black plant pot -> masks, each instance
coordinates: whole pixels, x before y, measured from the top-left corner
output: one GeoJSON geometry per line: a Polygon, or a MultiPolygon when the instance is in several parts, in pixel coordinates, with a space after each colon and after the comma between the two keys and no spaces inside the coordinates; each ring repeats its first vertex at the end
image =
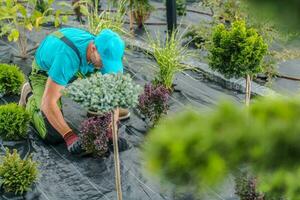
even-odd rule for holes
{"type": "Polygon", "coordinates": [[[102,113],[89,110],[87,112],[87,116],[88,118],[92,117],[96,117],[101,116],[104,114],[102,113]]]}
{"type": "Polygon", "coordinates": [[[5,192],[2,184],[0,187],[0,198],[2,197],[4,199],[16,200],[33,199],[38,199],[38,198],[40,195],[39,191],[37,189],[36,184],[32,184],[31,188],[28,192],[24,192],[22,195],[13,193],[14,192],[5,192]]]}

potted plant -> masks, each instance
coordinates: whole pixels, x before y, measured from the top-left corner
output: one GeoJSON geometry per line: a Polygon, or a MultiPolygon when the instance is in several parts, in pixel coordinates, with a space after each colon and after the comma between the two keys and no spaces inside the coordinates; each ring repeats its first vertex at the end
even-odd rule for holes
{"type": "Polygon", "coordinates": [[[0,137],[4,140],[21,140],[26,138],[28,134],[28,130],[29,126],[30,118],[29,114],[26,112],[24,108],[14,103],[9,103],[11,104],[1,105],[0,108],[0,137]]]}
{"type": "Polygon", "coordinates": [[[264,200],[264,198],[263,194],[259,193],[257,190],[257,179],[253,176],[246,170],[241,170],[235,177],[235,191],[236,195],[241,199],[239,200],[264,200]]]}
{"type": "Polygon", "coordinates": [[[130,2],[130,6],[132,14],[136,23],[137,23],[138,28],[142,28],[144,24],[145,21],[149,18],[151,13],[154,8],[149,2],[149,0],[131,0],[130,2]]]}
{"type": "Polygon", "coordinates": [[[118,108],[128,108],[132,107],[136,105],[138,101],[138,96],[140,92],[140,86],[134,84],[130,76],[129,75],[115,74],[108,74],[104,75],[100,74],[92,74],[89,78],[75,81],[71,85],[67,87],[63,93],[84,107],[88,109],[96,112],[107,113],[111,113],[112,117],[112,134],[114,151],[116,186],[117,194],[119,200],[122,199],[121,183],[119,158],[117,134],[117,130],[116,119],[118,115],[118,108]]]}
{"type": "Polygon", "coordinates": [[[37,181],[38,175],[37,163],[33,161],[31,156],[23,160],[14,148],[13,153],[10,153],[8,148],[6,148],[6,152],[5,156],[1,159],[0,169],[1,187],[4,191],[6,193],[12,193],[16,195],[22,195],[30,190],[35,182],[37,181]]]}
{"type": "Polygon", "coordinates": [[[173,82],[176,74],[192,68],[183,64],[182,63],[190,58],[194,54],[190,51],[189,51],[186,45],[182,46],[182,35],[178,35],[176,30],[170,35],[168,35],[165,42],[161,40],[158,35],[154,39],[149,37],[149,45],[153,51],[153,56],[157,63],[158,69],[155,74],[155,77],[153,81],[155,85],[161,84],[166,88],[171,91],[173,90],[173,82]]]}
{"type": "Polygon", "coordinates": [[[235,21],[231,27],[227,28],[222,24],[218,25],[214,30],[212,36],[212,41],[210,49],[209,47],[210,54],[209,58],[210,60],[209,64],[212,69],[221,73],[227,78],[231,78],[233,77],[238,78],[245,77],[246,81],[246,95],[245,99],[246,105],[249,105],[251,94],[251,81],[254,75],[258,74],[264,70],[262,63],[263,59],[267,52],[268,47],[261,36],[257,32],[255,29],[246,27],[245,21],[235,21]]]}
{"type": "Polygon", "coordinates": [[[149,83],[144,86],[144,91],[139,97],[139,102],[138,107],[141,113],[149,120],[148,124],[152,127],[157,124],[158,121],[163,114],[167,114],[168,107],[168,103],[170,96],[170,91],[167,89],[162,85],[154,85],[150,83],[149,83]]]}
{"type": "Polygon", "coordinates": [[[108,151],[108,142],[110,137],[111,139],[111,126],[112,118],[111,113],[106,113],[101,116],[91,117],[83,121],[82,125],[81,123],[80,135],[82,142],[83,147],[88,154],[90,153],[100,157],[105,156],[108,151]]]}
{"type": "Polygon", "coordinates": [[[76,1],[73,5],[74,9],[80,10],[81,15],[85,16],[87,20],[88,31],[96,35],[102,31],[100,30],[106,29],[110,29],[120,34],[127,34],[127,31],[124,29],[123,24],[124,26],[125,10],[126,0],[122,0],[118,3],[117,7],[117,11],[114,13],[110,11],[110,8],[101,12],[98,11],[98,9],[89,9],[91,8],[98,7],[99,2],[98,1],[86,0],[78,0],[80,1],[76,1]]]}
{"type": "Polygon", "coordinates": [[[186,0],[176,0],[176,6],[177,14],[180,16],[185,16],[187,12],[187,9],[186,0]]]}
{"type": "Polygon", "coordinates": [[[25,81],[25,77],[21,70],[15,65],[4,64],[0,64],[0,97],[6,95],[16,95],[20,93],[21,89],[22,86],[25,81]]]}

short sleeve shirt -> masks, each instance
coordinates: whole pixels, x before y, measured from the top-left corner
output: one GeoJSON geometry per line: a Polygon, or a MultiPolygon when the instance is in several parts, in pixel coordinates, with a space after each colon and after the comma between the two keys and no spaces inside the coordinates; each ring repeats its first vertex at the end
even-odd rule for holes
{"type": "Polygon", "coordinates": [[[88,63],[86,58],[86,54],[87,48],[90,42],[94,40],[95,36],[84,30],[73,28],[65,28],[58,30],[66,37],[73,42],[78,49],[80,53],[80,59],[73,49],[66,44],[58,38],[50,34],[42,41],[35,55],[35,59],[39,67],[43,70],[47,72],[49,77],[55,82],[60,85],[65,86],[69,83],[72,78],[79,72],[84,75],[88,73],[92,73],[95,69],[93,65],[88,63]]]}

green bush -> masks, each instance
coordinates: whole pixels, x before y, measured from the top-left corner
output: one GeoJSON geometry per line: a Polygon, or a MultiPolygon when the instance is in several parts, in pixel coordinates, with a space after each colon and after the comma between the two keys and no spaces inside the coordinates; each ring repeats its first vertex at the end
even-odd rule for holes
{"type": "Polygon", "coordinates": [[[120,74],[116,75],[110,74],[103,75],[99,74],[93,74],[92,76],[86,79],[78,80],[74,82],[69,86],[66,89],[64,93],[76,102],[91,111],[104,113],[109,112],[119,107],[124,108],[129,108],[135,106],[138,102],[138,97],[141,90],[140,86],[135,84],[129,75],[124,75],[120,74]]]}
{"type": "Polygon", "coordinates": [[[0,108],[0,137],[5,140],[18,140],[23,139],[27,137],[27,132],[29,125],[30,117],[23,107],[21,107],[14,103],[10,103],[12,104],[1,105],[0,108]]]}
{"type": "Polygon", "coordinates": [[[240,200],[260,200],[264,199],[262,197],[263,195],[258,192],[257,189],[257,182],[256,178],[251,175],[250,173],[245,170],[243,170],[235,176],[235,187],[236,195],[239,196],[240,200]]]}
{"type": "Polygon", "coordinates": [[[225,25],[221,24],[216,27],[213,32],[212,39],[212,44],[209,49],[210,53],[210,67],[215,70],[223,74],[228,78],[235,77],[237,78],[244,77],[247,75],[254,75],[263,71],[262,65],[262,61],[264,57],[267,52],[268,47],[261,36],[259,36],[255,29],[247,28],[244,21],[237,21],[233,23],[231,28],[226,29],[225,25]]]}
{"type": "Polygon", "coordinates": [[[176,74],[183,71],[192,68],[182,64],[182,62],[187,60],[193,55],[188,49],[186,45],[182,47],[182,36],[178,35],[177,31],[175,31],[169,36],[167,36],[166,41],[162,41],[158,34],[155,38],[149,38],[149,45],[153,50],[153,55],[158,65],[158,70],[155,75],[155,79],[154,81],[155,85],[162,85],[169,90],[173,90],[172,85],[176,74]]]}
{"type": "Polygon", "coordinates": [[[255,101],[249,110],[231,103],[222,104],[212,111],[203,113],[197,113],[193,111],[188,111],[163,121],[151,132],[146,141],[144,155],[146,159],[146,165],[151,172],[160,176],[164,179],[178,185],[202,188],[203,184],[212,186],[221,181],[227,176],[229,172],[235,173],[241,167],[246,165],[252,168],[258,178],[258,190],[266,194],[269,199],[279,199],[283,196],[288,199],[300,199],[300,186],[299,182],[300,170],[300,160],[298,159],[300,152],[300,139],[299,135],[300,129],[300,103],[299,98],[268,97],[255,101]]]}
{"type": "Polygon", "coordinates": [[[26,159],[21,159],[19,154],[17,152],[14,148],[13,153],[9,153],[9,149],[6,149],[6,155],[2,158],[2,162],[0,165],[0,180],[5,191],[6,192],[12,192],[16,194],[20,194],[20,195],[30,190],[33,183],[37,181],[38,171],[37,167],[37,163],[33,161],[31,157],[30,157],[26,159]]]}
{"type": "Polygon", "coordinates": [[[187,9],[186,0],[176,0],[176,6],[177,14],[180,16],[185,16],[187,11],[187,9]]]}
{"type": "Polygon", "coordinates": [[[0,94],[4,95],[7,94],[19,94],[23,83],[24,83],[25,79],[25,77],[21,70],[16,66],[15,65],[1,64],[0,65],[0,94]]]}

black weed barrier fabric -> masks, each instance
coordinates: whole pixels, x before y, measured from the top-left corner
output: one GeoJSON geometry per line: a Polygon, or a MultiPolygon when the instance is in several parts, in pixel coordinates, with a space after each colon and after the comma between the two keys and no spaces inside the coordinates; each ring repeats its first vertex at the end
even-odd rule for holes
{"type": "MultiPolygon", "coordinates": [[[[113,154],[111,154],[106,158],[84,157],[77,157],[69,154],[64,144],[56,145],[58,146],[47,145],[35,135],[35,130],[31,127],[29,131],[29,137],[27,141],[15,142],[1,141],[1,155],[4,155],[4,147],[15,148],[25,157],[32,153],[34,158],[39,164],[40,175],[37,183],[33,186],[33,190],[22,196],[5,195],[1,192],[0,199],[14,199],[65,200],[109,200],[116,199],[113,154]]],[[[142,166],[143,160],[140,153],[143,145],[144,138],[147,134],[148,128],[136,109],[131,110],[131,118],[121,123],[119,131],[121,137],[125,138],[130,146],[128,150],[120,153],[123,200],[191,200],[196,199],[192,195],[178,192],[177,188],[161,185],[145,173],[142,166]]],[[[243,95],[223,88],[206,80],[201,74],[192,71],[188,71],[183,73],[178,74],[174,82],[175,86],[175,91],[170,100],[170,113],[178,112],[188,106],[211,109],[220,99],[229,98],[238,103],[242,101],[243,95]]],[[[129,49],[126,51],[125,72],[130,74],[136,82],[142,86],[153,79],[155,70],[155,62],[144,54],[140,52],[129,49]]],[[[19,66],[28,77],[31,68],[32,54],[27,60],[23,60],[13,55],[18,54],[14,43],[8,43],[4,37],[0,41],[0,61],[6,63],[13,63],[19,66]]],[[[66,120],[72,128],[78,131],[81,123],[86,117],[86,111],[69,99],[63,98],[63,109],[66,120]]],[[[234,192],[231,180],[223,185],[220,189],[209,189],[202,199],[232,199],[234,192]]],[[[56,29],[47,27],[36,33],[32,33],[27,36],[29,40],[29,49],[33,47],[39,42],[49,33],[56,29]]],[[[5,104],[11,102],[18,102],[19,96],[1,97],[0,104],[5,104]]]]}

